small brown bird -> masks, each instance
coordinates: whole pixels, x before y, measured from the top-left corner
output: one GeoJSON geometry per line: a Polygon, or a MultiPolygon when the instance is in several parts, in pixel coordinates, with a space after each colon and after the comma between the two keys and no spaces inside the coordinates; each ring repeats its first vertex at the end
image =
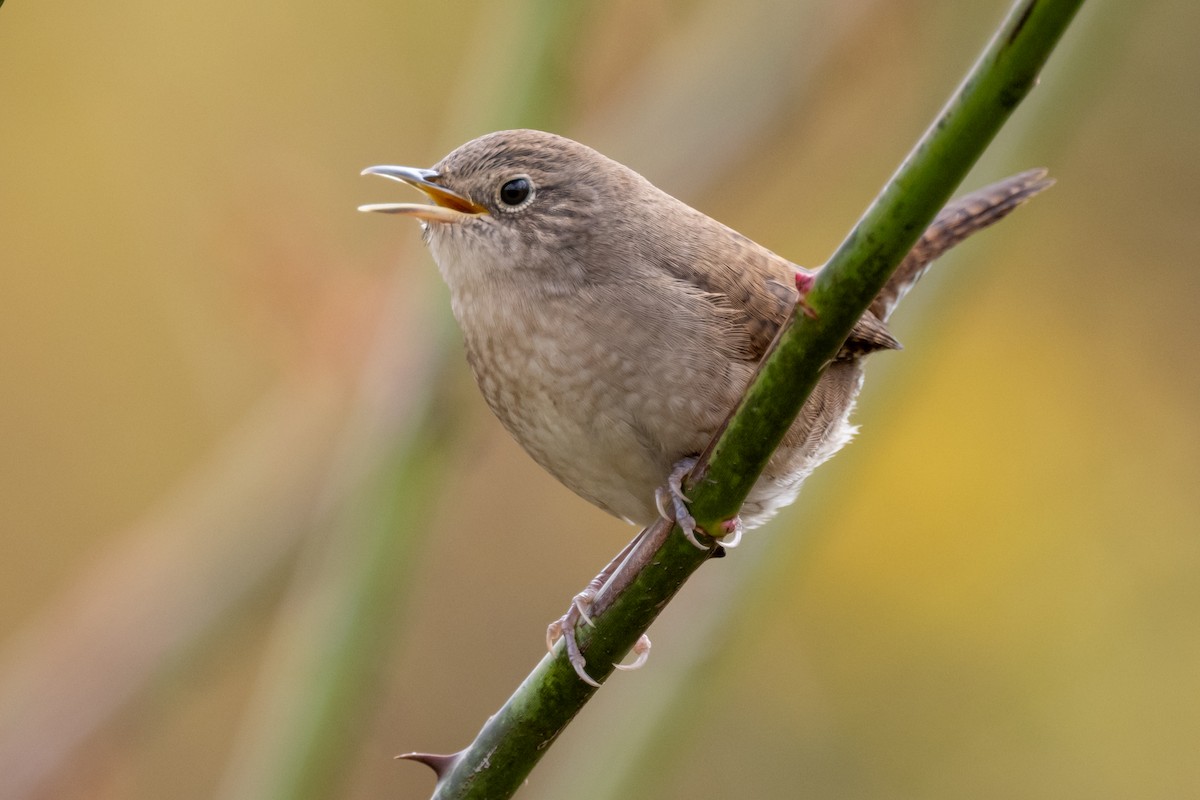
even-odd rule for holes
{"type": "MultiPolygon", "coordinates": [[[[527,453],[572,491],[617,517],[646,527],[659,515],[655,490],[673,473],[677,504],[679,479],[737,403],[763,354],[814,275],[658,189],[638,173],[573,140],[531,129],[491,133],[462,145],[430,169],[378,165],[363,171],[405,182],[425,193],[435,204],[375,204],[361,209],[412,216],[421,221],[424,238],[450,290],[453,312],[461,328],[471,369],[489,406],[527,453]]],[[[895,306],[934,258],[972,233],[994,222],[1050,184],[1040,169],[1010,178],[951,204],[937,218],[854,329],[836,360],[831,363],[743,506],[740,519],[746,529],[758,527],[795,498],[805,478],[846,443],[856,429],[847,421],[862,383],[864,355],[899,346],[884,324],[895,306]]]]}

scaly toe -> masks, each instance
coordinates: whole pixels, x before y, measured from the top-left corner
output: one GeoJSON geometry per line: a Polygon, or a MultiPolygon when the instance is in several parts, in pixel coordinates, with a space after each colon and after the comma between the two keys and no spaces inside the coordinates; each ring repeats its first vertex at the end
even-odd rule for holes
{"type": "Polygon", "coordinates": [[[572,601],[572,605],[577,611],[581,620],[591,627],[596,627],[589,613],[591,611],[596,592],[590,588],[574,596],[572,601]]]}
{"type": "MultiPolygon", "coordinates": [[[[683,490],[683,480],[697,463],[697,459],[690,457],[685,457],[676,463],[668,478],[666,492],[670,497],[674,520],[690,543],[699,549],[706,550],[711,549],[699,541],[696,536],[697,526],[686,505],[689,501],[683,490]]],[[[660,492],[656,490],[656,502],[662,514],[664,502],[660,492]]],[[[664,518],[672,518],[663,513],[664,518]]]]}
{"type": "Polygon", "coordinates": [[[699,549],[705,550],[710,549],[697,539],[696,534],[697,527],[694,518],[691,516],[682,500],[674,497],[675,515],[675,521],[689,542],[699,549]]]}
{"type": "Polygon", "coordinates": [[[697,459],[692,457],[687,457],[677,462],[668,478],[668,484],[672,497],[677,501],[691,502],[689,498],[685,495],[683,489],[683,480],[697,463],[697,459]]]}
{"type": "MultiPolygon", "coordinates": [[[[575,633],[577,620],[570,620],[567,624],[562,623],[571,614],[570,610],[563,619],[551,624],[551,630],[557,626],[561,636],[564,639],[568,660],[575,672],[582,681],[594,687],[599,688],[601,684],[590,677],[586,671],[586,661],[579,648],[575,633]]],[[[550,641],[550,631],[548,631],[548,641],[550,641]]]]}
{"type": "Polygon", "coordinates": [[[553,622],[548,626],[546,634],[546,643],[548,651],[553,652],[554,645],[563,633],[563,625],[565,617],[553,622]]]}
{"type": "Polygon", "coordinates": [[[586,660],[582,655],[576,637],[576,627],[582,620],[590,625],[594,625],[585,608],[589,610],[596,591],[590,587],[574,597],[565,615],[548,626],[546,637],[548,649],[552,652],[556,641],[561,637],[564,641],[568,659],[577,675],[586,683],[598,688],[600,684],[590,677],[585,670],[586,660]]]}

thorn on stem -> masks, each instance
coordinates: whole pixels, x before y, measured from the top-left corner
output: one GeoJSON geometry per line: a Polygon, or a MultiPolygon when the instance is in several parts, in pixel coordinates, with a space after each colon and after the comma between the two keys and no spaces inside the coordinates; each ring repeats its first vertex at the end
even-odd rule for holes
{"type": "Polygon", "coordinates": [[[434,754],[413,752],[395,756],[396,759],[411,760],[426,765],[434,771],[439,781],[451,770],[462,754],[461,751],[453,754],[434,754]]]}

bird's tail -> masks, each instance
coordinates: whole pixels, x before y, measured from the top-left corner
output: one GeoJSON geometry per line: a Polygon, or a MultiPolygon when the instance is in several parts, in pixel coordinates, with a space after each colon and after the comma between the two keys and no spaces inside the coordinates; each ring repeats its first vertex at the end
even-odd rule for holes
{"type": "Polygon", "coordinates": [[[1048,171],[1039,168],[1027,171],[990,185],[953,201],[941,211],[900,265],[870,307],[875,316],[886,321],[898,303],[919,279],[935,259],[970,235],[1000,220],[1025,201],[1052,185],[1054,180],[1046,177],[1048,171]]]}

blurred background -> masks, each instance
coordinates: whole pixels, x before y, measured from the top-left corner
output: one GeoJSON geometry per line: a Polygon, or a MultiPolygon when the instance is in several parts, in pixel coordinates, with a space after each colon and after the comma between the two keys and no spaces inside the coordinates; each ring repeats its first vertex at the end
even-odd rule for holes
{"type": "MultiPolygon", "coordinates": [[[[10,1],[0,12],[0,511],[0,798],[422,798],[433,775],[393,754],[461,749],[543,654],[543,627],[633,533],[544,476],[489,415],[467,372],[442,287],[413,222],[356,213],[358,203],[417,199],[410,191],[357,173],[372,163],[428,165],[468,138],[506,126],[544,127],[590,143],[697,207],[805,266],[824,261],[955,87],[1009,7],[1009,1],[875,0],[734,4],[705,0],[465,3],[76,3],[10,1]]],[[[1199,250],[1200,6],[1181,0],[1091,0],[1031,94],[962,189],[1045,165],[1059,185],[942,261],[901,309],[892,327],[908,349],[873,357],[858,416],[860,438],[810,481],[795,509],[698,574],[651,631],[656,647],[646,670],[615,676],[535,770],[521,797],[1175,798],[1200,794],[1200,444],[1196,254],[1199,250]]]]}

